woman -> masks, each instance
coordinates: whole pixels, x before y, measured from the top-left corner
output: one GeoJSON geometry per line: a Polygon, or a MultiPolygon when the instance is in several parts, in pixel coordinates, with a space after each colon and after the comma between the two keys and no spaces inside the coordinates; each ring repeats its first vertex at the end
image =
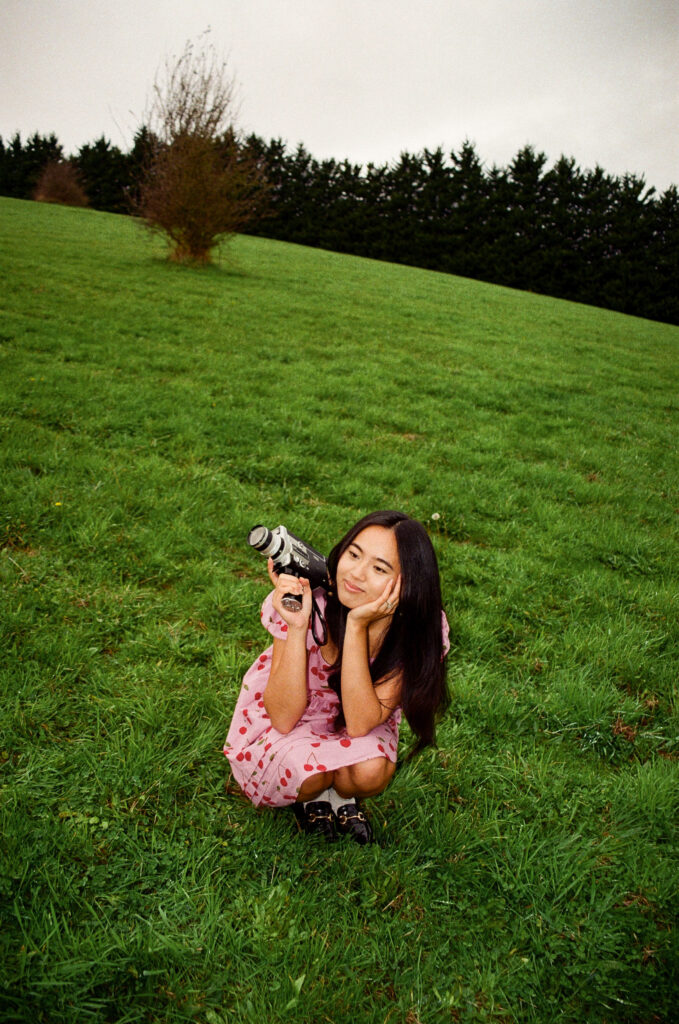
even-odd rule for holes
{"type": "Polygon", "coordinates": [[[331,839],[346,833],[359,843],[371,842],[372,831],[358,801],[384,791],[396,768],[399,723],[403,712],[416,737],[415,751],[435,741],[435,721],[447,705],[445,659],[448,649],[448,625],[442,609],[439,573],[434,551],[424,526],[402,513],[382,510],[363,517],[338,543],[328,558],[329,593],[318,590],[314,595],[327,623],[327,641],[319,647],[311,632],[312,596],[308,581],[273,571],[271,559],[268,568],[274,590],[264,602],[261,621],[275,639],[246,674],[224,749],[239,785],[255,805],[292,806],[304,831],[331,839]],[[289,611],[282,603],[283,595],[292,593],[302,598],[301,611],[289,611]]]}

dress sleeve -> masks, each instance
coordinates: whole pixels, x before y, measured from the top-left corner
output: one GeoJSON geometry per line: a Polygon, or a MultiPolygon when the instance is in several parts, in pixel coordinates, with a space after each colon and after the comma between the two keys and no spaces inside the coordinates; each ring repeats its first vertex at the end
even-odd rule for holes
{"type": "Polygon", "coordinates": [[[443,651],[444,658],[447,655],[450,649],[449,632],[449,624],[445,612],[442,611],[442,629],[443,651]]]}
{"type": "Polygon", "coordinates": [[[264,627],[274,638],[281,638],[285,639],[287,636],[288,627],[273,606],[273,590],[263,602],[260,618],[264,627]]]}

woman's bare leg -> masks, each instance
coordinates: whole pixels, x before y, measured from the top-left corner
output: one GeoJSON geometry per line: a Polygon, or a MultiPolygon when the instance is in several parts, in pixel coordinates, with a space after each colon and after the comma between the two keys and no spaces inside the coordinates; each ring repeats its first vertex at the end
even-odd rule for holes
{"type": "Polygon", "coordinates": [[[331,784],[339,795],[348,798],[362,798],[374,796],[382,792],[391,780],[396,768],[396,764],[383,757],[377,757],[352,765],[341,768],[334,772],[334,780],[331,784]]]}
{"type": "Polygon", "coordinates": [[[332,786],[340,796],[348,798],[363,798],[377,795],[383,791],[391,780],[395,771],[396,764],[383,757],[378,757],[338,769],[333,772],[316,773],[302,784],[298,796],[299,801],[311,801],[332,786]]]}
{"type": "Polygon", "coordinates": [[[298,796],[298,801],[304,802],[312,800],[334,784],[333,781],[335,773],[331,772],[318,773],[305,780],[300,789],[298,796]]]}

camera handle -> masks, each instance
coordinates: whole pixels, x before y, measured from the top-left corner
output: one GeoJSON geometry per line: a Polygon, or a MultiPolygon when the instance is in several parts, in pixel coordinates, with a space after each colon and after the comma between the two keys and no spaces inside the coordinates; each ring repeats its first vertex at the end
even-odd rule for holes
{"type": "Polygon", "coordinates": [[[311,619],[312,635],[316,644],[320,647],[326,646],[328,639],[328,633],[326,620],[312,592],[312,614],[311,619]],[[321,630],[320,637],[317,632],[317,623],[320,624],[321,630]]]}
{"type": "MultiPolygon", "coordinates": [[[[328,638],[327,623],[312,591],[312,609],[311,622],[312,634],[315,642],[320,648],[326,645],[328,638]],[[317,631],[317,625],[320,625],[320,637],[317,631]]],[[[302,602],[301,596],[289,594],[284,594],[280,602],[287,610],[296,612],[301,610],[302,602]]]]}

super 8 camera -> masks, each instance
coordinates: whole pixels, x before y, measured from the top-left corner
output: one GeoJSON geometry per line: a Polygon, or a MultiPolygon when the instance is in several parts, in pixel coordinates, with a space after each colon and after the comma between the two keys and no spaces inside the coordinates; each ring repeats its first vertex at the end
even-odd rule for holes
{"type": "MultiPolygon", "coordinates": [[[[312,590],[320,587],[327,590],[329,586],[327,574],[327,561],[321,554],[292,534],[282,524],[271,531],[263,525],[255,525],[248,534],[248,543],[265,556],[273,558],[273,569],[278,574],[284,573],[308,579],[312,590]]],[[[294,595],[285,595],[281,602],[289,611],[299,611],[301,604],[301,598],[294,595]]]]}

